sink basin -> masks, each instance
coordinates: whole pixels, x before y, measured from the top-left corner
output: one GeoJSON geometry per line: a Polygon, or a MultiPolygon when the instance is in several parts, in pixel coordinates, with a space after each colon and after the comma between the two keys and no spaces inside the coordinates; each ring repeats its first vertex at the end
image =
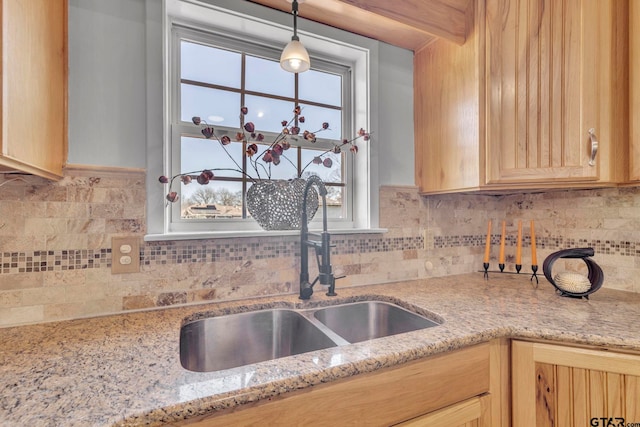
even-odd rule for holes
{"type": "Polygon", "coordinates": [[[296,311],[283,309],[273,309],[215,317],[199,320],[183,325],[180,332],[180,359],[183,367],[192,371],[207,372],[225,369],[336,346],[338,345],[319,329],[307,318],[296,311]]]}
{"type": "Polygon", "coordinates": [[[332,306],[320,309],[314,312],[314,317],[323,324],[349,342],[354,343],[435,326],[439,324],[396,305],[378,301],[366,301],[332,306]]]}
{"type": "Polygon", "coordinates": [[[320,308],[296,310],[290,309],[271,309],[206,318],[185,323],[180,330],[180,361],[185,369],[198,372],[211,372],[342,345],[364,341],[436,326],[437,323],[394,304],[378,301],[364,301],[320,308]]]}

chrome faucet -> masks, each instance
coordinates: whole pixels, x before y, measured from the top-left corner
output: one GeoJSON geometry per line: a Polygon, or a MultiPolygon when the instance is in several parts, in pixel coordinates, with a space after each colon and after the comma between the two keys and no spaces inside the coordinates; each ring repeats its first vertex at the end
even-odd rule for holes
{"type": "Polygon", "coordinates": [[[330,235],[327,230],[327,216],[326,199],[327,191],[324,182],[317,176],[313,175],[308,178],[305,188],[303,196],[301,229],[300,238],[300,249],[301,253],[300,264],[300,293],[299,298],[306,300],[310,298],[313,293],[313,287],[319,280],[320,284],[329,286],[326,296],[336,296],[335,289],[335,282],[336,278],[333,273],[330,258],[330,235]],[[309,189],[315,184],[322,199],[323,211],[323,232],[319,235],[310,233],[308,229],[307,206],[307,198],[309,189]],[[308,251],[311,246],[315,250],[319,274],[310,284],[309,280],[309,256],[308,251]],[[309,240],[310,235],[320,237],[320,240],[309,240]]]}

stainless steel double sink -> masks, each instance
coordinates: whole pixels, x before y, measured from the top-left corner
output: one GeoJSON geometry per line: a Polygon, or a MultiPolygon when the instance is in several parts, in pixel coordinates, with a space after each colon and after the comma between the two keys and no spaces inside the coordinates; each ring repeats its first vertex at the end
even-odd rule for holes
{"type": "Polygon", "coordinates": [[[276,308],[207,318],[185,323],[180,330],[180,361],[185,369],[198,372],[211,372],[279,358],[388,336],[431,327],[438,326],[436,322],[391,303],[380,301],[361,301],[325,307],[299,310],[276,308]]]}

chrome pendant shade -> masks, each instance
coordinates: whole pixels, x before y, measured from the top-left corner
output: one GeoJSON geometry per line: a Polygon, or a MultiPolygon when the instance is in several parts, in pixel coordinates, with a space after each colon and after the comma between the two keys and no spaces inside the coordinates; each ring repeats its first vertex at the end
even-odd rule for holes
{"type": "Polygon", "coordinates": [[[297,36],[297,26],[298,4],[298,0],[293,0],[292,3],[293,25],[293,35],[291,41],[284,49],[281,55],[280,62],[281,67],[286,71],[293,73],[300,73],[306,71],[310,68],[310,60],[308,52],[297,36]]]}

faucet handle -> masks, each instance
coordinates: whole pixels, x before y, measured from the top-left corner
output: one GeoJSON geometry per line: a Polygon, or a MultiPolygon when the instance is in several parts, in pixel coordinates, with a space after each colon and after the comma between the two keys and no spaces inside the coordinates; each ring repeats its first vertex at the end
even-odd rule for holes
{"type": "Polygon", "coordinates": [[[310,299],[310,298],[313,293],[313,289],[311,285],[308,282],[301,285],[299,299],[307,300],[310,299]]]}

